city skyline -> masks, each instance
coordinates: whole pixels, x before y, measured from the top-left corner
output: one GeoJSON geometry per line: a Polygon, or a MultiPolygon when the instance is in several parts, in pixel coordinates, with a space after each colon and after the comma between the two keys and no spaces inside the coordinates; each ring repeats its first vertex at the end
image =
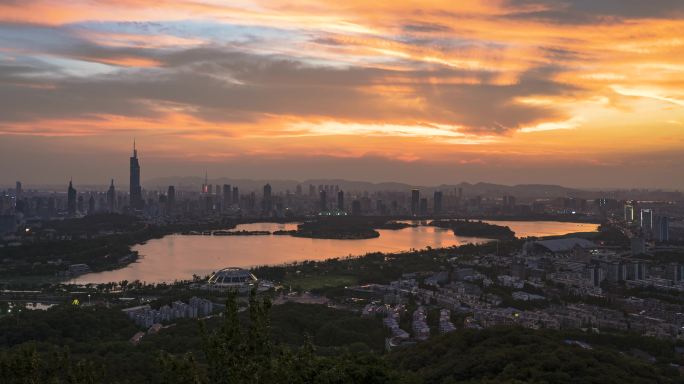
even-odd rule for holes
{"type": "Polygon", "coordinates": [[[123,152],[129,152],[133,136],[144,149],[145,172],[141,180],[208,173],[237,178],[281,179],[338,178],[366,181],[394,181],[417,185],[468,182],[512,184],[541,183],[583,188],[637,187],[684,189],[680,166],[684,161],[684,95],[681,81],[684,64],[684,4],[678,1],[611,1],[516,0],[410,3],[321,2],[301,3],[247,1],[229,5],[209,0],[191,2],[166,0],[152,7],[141,1],[73,1],[56,7],[52,1],[32,0],[0,3],[0,183],[59,184],[71,177],[85,184],[128,179],[123,152]]]}
{"type": "MultiPolygon", "coordinates": [[[[117,169],[112,172],[118,177],[110,178],[104,183],[99,180],[102,176],[98,169],[109,169],[108,165],[101,168],[102,163],[98,162],[95,166],[90,168],[97,179],[89,178],[81,179],[78,184],[93,188],[107,188],[117,180],[129,180],[129,184],[119,184],[123,186],[128,186],[129,194],[135,194],[131,191],[142,189],[146,181],[152,188],[160,188],[165,183],[178,184],[187,184],[187,180],[195,180],[203,189],[208,182],[240,181],[250,183],[267,183],[271,181],[278,183],[303,183],[321,181],[341,181],[351,183],[364,183],[377,185],[390,184],[404,185],[406,187],[417,187],[436,188],[443,186],[489,184],[509,187],[522,186],[556,186],[564,188],[590,191],[635,189],[654,190],[665,190],[680,191],[679,187],[661,187],[650,185],[643,185],[627,182],[623,184],[605,185],[590,185],[547,182],[538,182],[534,178],[530,179],[517,177],[489,180],[484,178],[468,180],[447,177],[443,179],[435,178],[421,179],[425,182],[413,182],[409,179],[401,177],[395,179],[384,177],[361,177],[353,173],[348,173],[349,177],[339,177],[333,172],[326,171],[318,175],[307,175],[300,172],[300,178],[278,176],[269,178],[261,177],[258,169],[255,173],[233,172],[229,175],[220,166],[216,168],[218,173],[208,178],[208,167],[204,167],[204,176],[188,174],[184,175],[174,174],[141,179],[140,167],[136,145],[134,139],[133,148],[133,155],[130,159],[128,170],[117,169]]],[[[49,188],[59,188],[65,181],[54,175],[47,178],[23,175],[22,180],[6,181],[0,180],[0,187],[10,188],[16,183],[25,183],[28,187],[49,188]]],[[[73,181],[73,177],[69,175],[69,182],[73,181]]],[[[111,163],[119,164],[120,160],[111,163]]],[[[196,165],[190,164],[191,169],[196,165]]]]}
{"type": "Polygon", "coordinates": [[[360,383],[684,383],[684,0],[156,0],[0,0],[0,378],[7,383],[360,383]]]}

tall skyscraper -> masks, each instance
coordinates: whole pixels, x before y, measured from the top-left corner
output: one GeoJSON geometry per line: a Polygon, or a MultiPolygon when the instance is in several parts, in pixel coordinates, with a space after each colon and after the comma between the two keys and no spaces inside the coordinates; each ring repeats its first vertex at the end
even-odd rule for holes
{"type": "Polygon", "coordinates": [[[16,182],[15,192],[16,200],[19,200],[22,196],[23,191],[22,184],[20,181],[16,181],[16,182]]]}
{"type": "Polygon", "coordinates": [[[203,184],[202,185],[201,189],[201,193],[206,195],[207,194],[209,193],[208,174],[205,170],[205,179],[203,184]]]}
{"type": "Polygon", "coordinates": [[[247,209],[253,214],[256,208],[256,194],[253,190],[248,196],[247,203],[247,209]]]}
{"type": "Polygon", "coordinates": [[[319,206],[320,211],[326,211],[327,209],[327,194],[325,190],[323,189],[321,189],[319,193],[320,199],[320,203],[319,201],[320,206],[320,208],[319,206]]]}
{"type": "Polygon", "coordinates": [[[669,241],[669,220],[667,216],[657,215],[659,216],[655,216],[655,221],[654,236],[656,240],[661,242],[665,242],[669,241]]]}
{"type": "Polygon", "coordinates": [[[72,181],[70,180],[67,193],[67,207],[68,215],[71,216],[75,216],[76,212],[76,199],[77,191],[73,187],[72,181]]]}
{"type": "Polygon", "coordinates": [[[426,198],[422,198],[421,197],[419,205],[420,204],[419,210],[421,215],[427,215],[428,205],[428,199],[426,198]]]}
{"type": "Polygon", "coordinates": [[[110,213],[115,211],[116,192],[114,186],[113,179],[111,179],[110,187],[109,188],[107,192],[107,208],[110,213]]]}
{"type": "Polygon", "coordinates": [[[344,192],[343,190],[339,190],[337,194],[337,209],[341,211],[344,211],[344,192]]]}
{"type": "Polygon", "coordinates": [[[653,213],[652,209],[641,209],[640,212],[640,225],[643,231],[650,233],[653,229],[653,213]]]}
{"type": "Polygon", "coordinates": [[[239,206],[240,205],[239,194],[239,190],[237,186],[236,186],[232,188],[232,204],[235,205],[239,206]]]}
{"type": "Polygon", "coordinates": [[[175,188],[173,185],[169,186],[168,185],[167,194],[167,212],[169,213],[173,213],[175,209],[176,199],[175,192],[175,188]]]}
{"type": "Polygon", "coordinates": [[[625,222],[630,223],[634,222],[634,205],[630,204],[625,204],[624,209],[624,218],[625,222]]]}
{"type": "Polygon", "coordinates": [[[228,209],[231,206],[232,202],[232,194],[231,185],[227,184],[223,184],[222,191],[222,200],[223,198],[222,206],[224,210],[228,209]]]}
{"type": "Polygon", "coordinates": [[[414,188],[411,192],[411,213],[412,215],[416,215],[418,213],[419,209],[420,194],[420,190],[414,188]]]}
{"type": "Polygon", "coordinates": [[[263,214],[270,214],[272,210],[272,189],[270,185],[271,184],[266,184],[263,188],[263,195],[262,208],[263,214]]]}
{"type": "Polygon", "coordinates": [[[434,214],[438,214],[442,213],[442,207],[443,193],[440,191],[435,191],[434,194],[433,203],[434,207],[433,208],[433,212],[434,214]]]}
{"type": "Polygon", "coordinates": [[[142,192],[140,182],[140,174],[141,170],[137,155],[137,151],[135,142],[134,140],[133,147],[133,155],[130,159],[130,186],[129,197],[130,201],[129,204],[132,209],[142,209],[143,205],[142,192]]]}

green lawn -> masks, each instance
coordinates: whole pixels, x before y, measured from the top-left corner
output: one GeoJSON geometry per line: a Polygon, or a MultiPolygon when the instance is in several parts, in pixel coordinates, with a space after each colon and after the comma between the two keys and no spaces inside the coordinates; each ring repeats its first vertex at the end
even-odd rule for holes
{"type": "Polygon", "coordinates": [[[317,289],[337,287],[356,285],[359,282],[355,276],[343,275],[321,275],[317,276],[295,276],[287,277],[283,282],[284,287],[291,286],[293,289],[298,287],[304,290],[308,290],[317,289]]]}

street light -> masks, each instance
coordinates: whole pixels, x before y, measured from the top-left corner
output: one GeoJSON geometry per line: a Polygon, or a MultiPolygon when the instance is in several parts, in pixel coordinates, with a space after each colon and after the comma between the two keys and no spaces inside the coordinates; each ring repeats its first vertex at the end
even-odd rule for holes
{"type": "Polygon", "coordinates": [[[90,300],[91,296],[92,295],[88,294],[88,302],[90,307],[91,303],[91,298],[90,300]]]}

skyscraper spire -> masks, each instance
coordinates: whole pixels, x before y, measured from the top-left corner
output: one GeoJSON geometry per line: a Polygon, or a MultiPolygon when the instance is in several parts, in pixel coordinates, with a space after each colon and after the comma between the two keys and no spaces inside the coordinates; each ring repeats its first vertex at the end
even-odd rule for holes
{"type": "Polygon", "coordinates": [[[115,207],[116,193],[114,185],[113,179],[111,179],[111,183],[107,193],[107,199],[108,211],[111,213],[115,211],[115,207]]]}
{"type": "Polygon", "coordinates": [[[209,192],[208,179],[208,173],[206,169],[205,170],[205,180],[203,184],[202,183],[202,188],[201,190],[203,194],[207,194],[209,192]]]}
{"type": "Polygon", "coordinates": [[[73,187],[72,179],[70,179],[70,180],[67,192],[67,205],[68,215],[71,217],[75,216],[76,212],[76,206],[77,192],[73,187]]]}
{"type": "Polygon", "coordinates": [[[133,147],[133,155],[130,159],[130,192],[129,197],[130,207],[133,209],[142,209],[143,205],[142,192],[140,182],[140,165],[137,156],[137,151],[135,139],[134,138],[133,147]]]}

